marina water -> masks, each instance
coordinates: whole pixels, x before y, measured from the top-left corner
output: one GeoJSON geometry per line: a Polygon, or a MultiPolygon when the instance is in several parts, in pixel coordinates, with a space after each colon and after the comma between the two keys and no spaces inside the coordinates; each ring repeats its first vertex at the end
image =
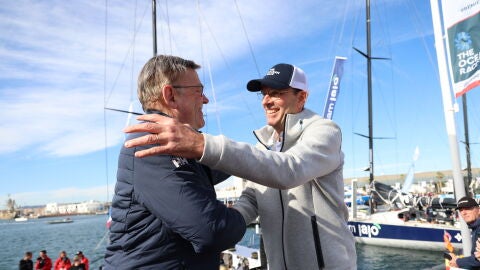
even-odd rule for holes
{"type": "MultiPolygon", "coordinates": [[[[90,261],[91,270],[99,268],[103,261],[103,257],[108,238],[106,225],[107,215],[94,215],[92,216],[73,216],[74,223],[56,224],[47,224],[55,218],[39,219],[32,219],[25,222],[5,221],[0,221],[0,241],[1,245],[0,252],[0,270],[18,270],[18,263],[25,251],[32,251],[34,263],[40,250],[46,249],[53,263],[58,256],[60,251],[65,250],[69,258],[73,259],[74,253],[81,250],[90,261]]],[[[424,251],[357,245],[357,261],[359,270],[388,269],[429,269],[443,262],[442,252],[424,251]]],[[[252,241],[253,229],[249,229],[241,243],[246,245],[257,241],[252,241]]]]}

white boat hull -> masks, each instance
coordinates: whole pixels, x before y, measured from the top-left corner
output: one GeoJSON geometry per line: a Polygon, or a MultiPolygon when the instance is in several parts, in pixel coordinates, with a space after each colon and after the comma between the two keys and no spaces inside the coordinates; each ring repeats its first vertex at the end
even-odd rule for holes
{"type": "Polygon", "coordinates": [[[381,246],[426,250],[442,251],[446,250],[445,246],[444,237],[445,231],[450,237],[450,241],[456,250],[461,249],[462,245],[462,238],[460,228],[454,225],[438,224],[416,221],[404,221],[396,217],[400,211],[391,211],[383,213],[377,213],[370,216],[361,217],[356,219],[351,219],[348,223],[349,228],[358,243],[381,246]]]}

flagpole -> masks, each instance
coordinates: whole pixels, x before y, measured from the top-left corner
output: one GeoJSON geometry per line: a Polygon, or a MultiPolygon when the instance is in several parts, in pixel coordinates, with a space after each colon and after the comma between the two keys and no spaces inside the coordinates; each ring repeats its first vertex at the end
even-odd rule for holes
{"type": "MultiPolygon", "coordinates": [[[[456,130],[454,110],[452,103],[451,90],[448,78],[447,63],[445,56],[445,49],[441,24],[441,20],[439,11],[438,0],[430,0],[434,33],[435,41],[435,46],[437,53],[437,57],[442,95],[446,128],[448,137],[452,162],[452,174],[454,182],[455,196],[457,200],[465,196],[465,188],[461,172],[460,157],[456,130]]],[[[469,230],[467,225],[462,219],[460,223],[461,228],[463,252],[464,256],[470,256],[470,252],[472,244],[469,230]]]]}

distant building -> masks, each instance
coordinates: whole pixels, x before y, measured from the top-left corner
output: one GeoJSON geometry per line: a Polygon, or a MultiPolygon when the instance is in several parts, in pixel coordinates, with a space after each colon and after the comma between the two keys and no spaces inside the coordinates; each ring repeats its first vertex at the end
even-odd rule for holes
{"type": "Polygon", "coordinates": [[[239,198],[245,186],[243,179],[234,176],[232,181],[230,181],[230,185],[223,186],[222,188],[216,188],[217,199],[227,204],[229,201],[234,202],[239,198]]]}
{"type": "Polygon", "coordinates": [[[62,204],[56,203],[48,203],[45,208],[44,214],[47,215],[70,214],[92,214],[97,212],[104,211],[104,203],[98,202],[99,201],[90,200],[90,201],[79,203],[62,204]]]}

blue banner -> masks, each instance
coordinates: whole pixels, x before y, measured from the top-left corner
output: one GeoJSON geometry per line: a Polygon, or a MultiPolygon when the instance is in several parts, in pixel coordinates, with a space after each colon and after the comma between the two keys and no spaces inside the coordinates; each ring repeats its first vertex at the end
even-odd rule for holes
{"type": "Polygon", "coordinates": [[[340,84],[341,78],[343,74],[343,64],[346,59],[345,57],[336,56],[335,59],[329,88],[325,104],[324,110],[323,117],[327,119],[332,119],[335,105],[340,91],[340,84]]]}

